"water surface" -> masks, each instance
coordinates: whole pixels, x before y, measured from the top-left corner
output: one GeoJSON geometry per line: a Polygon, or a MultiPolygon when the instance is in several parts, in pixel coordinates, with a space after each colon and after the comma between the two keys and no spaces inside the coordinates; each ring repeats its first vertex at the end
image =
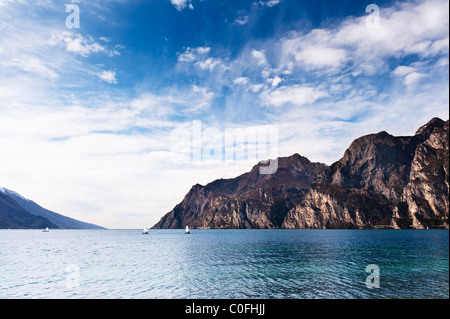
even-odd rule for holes
{"type": "Polygon", "coordinates": [[[0,230],[0,298],[247,298],[444,298],[449,298],[449,230],[195,230],[189,235],[185,235],[183,230],[150,230],[149,235],[143,235],[141,230],[51,230],[47,233],[37,230],[0,230]],[[380,288],[369,289],[366,285],[366,267],[370,264],[378,265],[380,272],[380,288]]]}

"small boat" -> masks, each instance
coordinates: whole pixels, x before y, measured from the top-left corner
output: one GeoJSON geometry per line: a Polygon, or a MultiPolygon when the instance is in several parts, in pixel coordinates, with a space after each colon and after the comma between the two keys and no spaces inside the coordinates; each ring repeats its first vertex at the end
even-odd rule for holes
{"type": "Polygon", "coordinates": [[[142,232],[144,234],[149,234],[149,232],[147,228],[144,228],[142,232]]]}
{"type": "Polygon", "coordinates": [[[186,226],[185,230],[185,234],[190,234],[190,231],[189,226],[186,226]]]}
{"type": "Polygon", "coordinates": [[[47,227],[42,231],[45,232],[49,232],[49,228],[47,227]]]}

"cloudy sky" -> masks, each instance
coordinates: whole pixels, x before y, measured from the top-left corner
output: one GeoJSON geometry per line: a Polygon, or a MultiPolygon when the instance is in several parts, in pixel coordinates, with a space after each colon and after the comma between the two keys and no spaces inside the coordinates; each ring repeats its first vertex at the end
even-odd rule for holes
{"type": "Polygon", "coordinates": [[[194,183],[205,184],[217,178],[234,177],[250,169],[260,159],[272,158],[274,149],[280,157],[298,153],[312,160],[330,164],[339,159],[355,137],[385,130],[394,135],[413,135],[417,128],[435,116],[448,120],[449,68],[449,4],[447,0],[402,1],[198,0],[66,0],[0,0],[0,186],[11,189],[56,212],[110,228],[139,228],[152,225],[182,199],[194,183]],[[253,158],[239,147],[251,149],[252,143],[233,143],[234,153],[225,141],[226,132],[275,132],[264,141],[257,140],[260,152],[253,158]],[[76,27],[76,12],[71,3],[79,9],[79,28],[76,27]],[[366,10],[368,4],[376,4],[374,11],[366,10]],[[216,157],[205,150],[215,149],[216,157]]]}

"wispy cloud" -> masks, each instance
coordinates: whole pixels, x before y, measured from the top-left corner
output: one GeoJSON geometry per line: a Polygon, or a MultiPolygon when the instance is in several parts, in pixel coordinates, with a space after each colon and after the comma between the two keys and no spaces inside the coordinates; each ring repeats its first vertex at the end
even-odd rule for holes
{"type": "Polygon", "coordinates": [[[209,55],[211,48],[209,47],[201,47],[193,48],[187,47],[185,51],[178,54],[178,62],[185,63],[189,63],[193,65],[202,70],[211,71],[217,68],[221,68],[223,70],[228,68],[221,58],[212,57],[209,55]]]}
{"type": "Polygon", "coordinates": [[[244,25],[248,23],[249,17],[250,16],[246,15],[244,16],[240,16],[236,17],[236,18],[233,23],[234,24],[240,25],[244,25]]]}
{"type": "MultiPolygon", "coordinates": [[[[92,36],[84,37],[80,34],[75,33],[66,31],[53,35],[49,43],[52,45],[58,45],[62,44],[67,52],[74,53],[79,55],[83,57],[88,57],[93,54],[98,53],[103,53],[111,57],[113,56],[120,55],[120,52],[115,48],[110,48],[95,41],[92,36]]],[[[105,42],[105,38],[101,36],[100,40],[105,42]]]]}
{"type": "Polygon", "coordinates": [[[283,1],[281,0],[261,0],[257,2],[252,3],[255,5],[269,7],[273,7],[277,5],[283,1]]]}
{"type": "Polygon", "coordinates": [[[46,78],[53,80],[57,79],[59,76],[57,72],[51,65],[49,62],[35,56],[24,54],[13,57],[8,61],[2,62],[3,66],[11,67],[25,72],[33,76],[41,77],[46,78]]]}
{"type": "Polygon", "coordinates": [[[203,56],[209,52],[211,48],[209,47],[201,47],[193,48],[187,47],[184,52],[178,54],[178,61],[183,62],[193,62],[199,59],[200,56],[203,56]]]}
{"type": "MultiPolygon", "coordinates": [[[[134,109],[143,112],[148,112],[148,114],[156,115],[160,118],[172,115],[179,117],[188,114],[195,114],[207,110],[210,106],[215,94],[206,88],[195,85],[193,85],[184,89],[175,88],[169,89],[163,94],[156,94],[147,92],[132,100],[130,104],[134,109]]],[[[140,115],[143,118],[149,116],[145,113],[140,115]]]]}
{"type": "Polygon", "coordinates": [[[234,78],[233,83],[238,84],[244,85],[248,84],[249,80],[249,78],[247,77],[239,77],[235,79],[234,78]]]}
{"type": "Polygon", "coordinates": [[[192,10],[194,8],[192,4],[192,0],[170,0],[170,1],[175,7],[178,11],[181,11],[187,7],[192,10]]]}
{"type": "Polygon", "coordinates": [[[262,93],[262,99],[266,104],[275,106],[279,107],[285,104],[300,106],[307,104],[311,104],[321,98],[328,96],[328,94],[320,89],[308,86],[294,85],[282,87],[274,90],[268,90],[262,93]]]}

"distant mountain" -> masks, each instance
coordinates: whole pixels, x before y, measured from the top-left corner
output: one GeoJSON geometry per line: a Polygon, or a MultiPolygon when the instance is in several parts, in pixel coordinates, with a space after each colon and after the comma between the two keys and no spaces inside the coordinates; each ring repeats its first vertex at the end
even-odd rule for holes
{"type": "Polygon", "coordinates": [[[181,202],[170,212],[161,218],[154,228],[181,228],[187,225],[194,228],[375,228],[379,227],[400,228],[448,228],[449,203],[449,121],[445,122],[438,118],[434,118],[418,130],[414,136],[396,137],[384,132],[364,136],[355,140],[346,151],[342,158],[330,166],[318,163],[312,163],[307,159],[297,154],[290,157],[279,158],[279,168],[274,175],[259,175],[259,163],[251,171],[233,179],[215,181],[205,186],[195,185],[181,202]]]}
{"type": "Polygon", "coordinates": [[[0,191],[0,229],[13,228],[25,229],[32,228],[43,228],[47,227],[52,228],[59,228],[52,223],[46,218],[41,216],[37,216],[32,214],[27,211],[14,200],[0,191]]]}
{"type": "Polygon", "coordinates": [[[34,202],[24,197],[13,191],[0,187],[0,228],[43,228],[47,227],[55,229],[59,228],[64,229],[102,229],[103,227],[81,221],[55,213],[40,206],[34,202]]]}

